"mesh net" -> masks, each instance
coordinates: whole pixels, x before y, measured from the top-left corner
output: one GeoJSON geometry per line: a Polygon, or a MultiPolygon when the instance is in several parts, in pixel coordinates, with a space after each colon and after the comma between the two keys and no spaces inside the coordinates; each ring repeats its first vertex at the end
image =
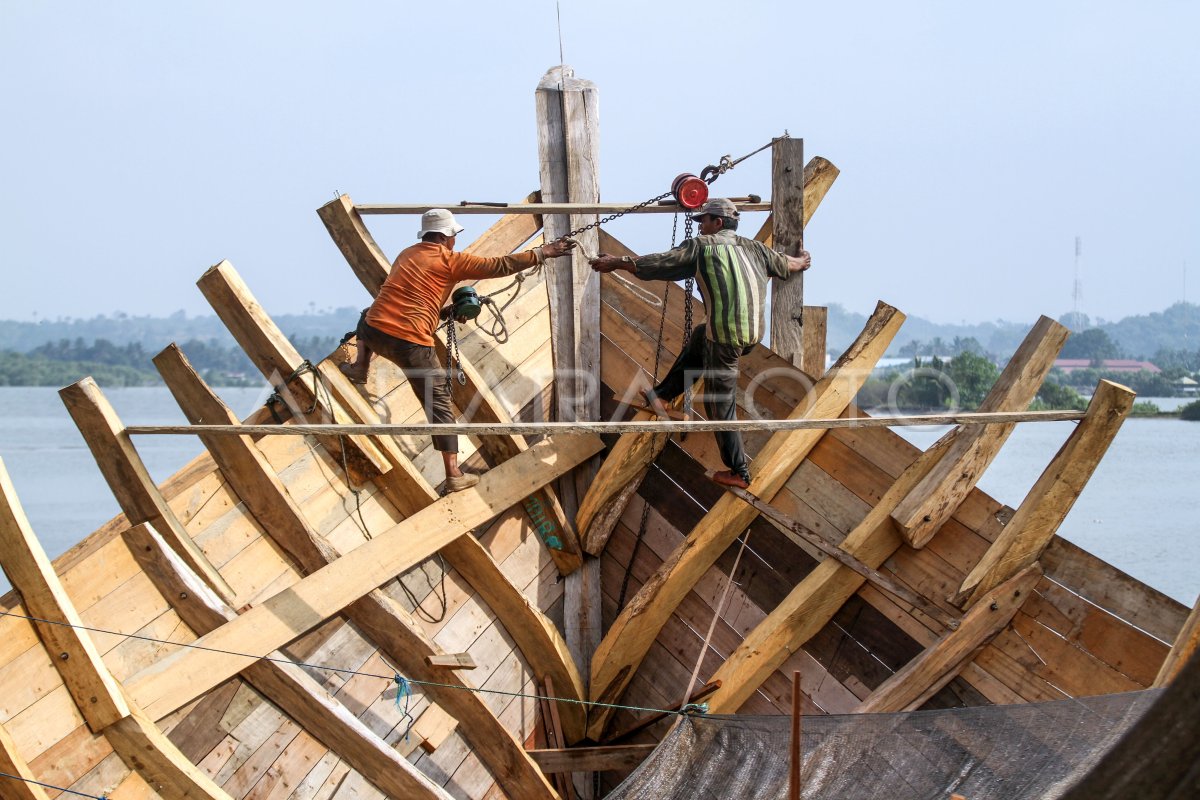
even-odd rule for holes
{"type": "MultiPolygon", "coordinates": [[[[1149,708],[1161,689],[1042,703],[895,713],[803,717],[802,728],[802,797],[865,800],[876,798],[946,798],[953,792],[972,800],[1058,797],[1093,766],[1100,756],[1149,708]]],[[[648,759],[607,797],[635,800],[682,800],[787,798],[791,719],[787,716],[684,717],[648,759]]]]}

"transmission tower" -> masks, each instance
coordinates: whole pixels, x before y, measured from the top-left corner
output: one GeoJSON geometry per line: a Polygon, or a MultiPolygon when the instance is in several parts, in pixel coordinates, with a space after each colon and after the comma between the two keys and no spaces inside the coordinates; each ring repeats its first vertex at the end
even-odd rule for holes
{"type": "Polygon", "coordinates": [[[1082,249],[1080,236],[1075,236],[1075,243],[1074,273],[1073,296],[1072,319],[1072,328],[1077,331],[1082,328],[1081,319],[1080,305],[1082,298],[1081,257],[1082,249]]]}

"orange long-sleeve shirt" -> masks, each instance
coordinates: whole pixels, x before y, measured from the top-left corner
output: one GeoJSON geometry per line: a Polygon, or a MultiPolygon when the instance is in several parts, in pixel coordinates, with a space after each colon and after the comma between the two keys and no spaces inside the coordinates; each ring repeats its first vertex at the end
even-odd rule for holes
{"type": "Polygon", "coordinates": [[[537,249],[500,257],[485,258],[451,250],[440,243],[421,242],[402,251],[397,257],[387,279],[367,313],[366,320],[369,325],[396,338],[426,346],[432,346],[440,312],[457,284],[464,281],[506,276],[539,264],[540,255],[537,249]]]}

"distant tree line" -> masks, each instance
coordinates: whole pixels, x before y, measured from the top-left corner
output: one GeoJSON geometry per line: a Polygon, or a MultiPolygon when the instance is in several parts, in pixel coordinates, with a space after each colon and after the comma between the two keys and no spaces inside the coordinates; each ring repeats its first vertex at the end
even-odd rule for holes
{"type": "MultiPolygon", "coordinates": [[[[44,343],[26,353],[0,349],[0,386],[63,386],[90,375],[103,387],[146,386],[160,384],[161,380],[152,362],[153,354],[146,351],[141,342],[116,344],[106,339],[97,339],[90,342],[79,337],[44,343]]],[[[263,383],[261,375],[237,344],[225,344],[216,340],[191,339],[179,345],[192,365],[208,384],[215,386],[257,386],[263,383]]],[[[294,336],[288,337],[303,357],[315,361],[324,358],[337,347],[340,336],[294,336]]]]}

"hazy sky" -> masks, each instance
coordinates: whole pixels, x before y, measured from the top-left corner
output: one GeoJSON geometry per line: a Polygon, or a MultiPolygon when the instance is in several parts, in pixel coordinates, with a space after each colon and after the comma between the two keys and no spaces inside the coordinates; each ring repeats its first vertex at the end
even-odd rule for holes
{"type": "MultiPolygon", "coordinates": [[[[675,174],[748,152],[787,130],[843,171],[809,228],[807,241],[816,263],[806,282],[806,300],[868,311],[878,298],[935,321],[1026,320],[1071,310],[1075,237],[1082,236],[1083,312],[1107,319],[1159,310],[1185,297],[1185,263],[1194,273],[1187,299],[1200,296],[1200,5],[1193,2],[673,3],[562,0],[564,60],[600,88],[602,198],[631,204],[666,190],[675,174]]],[[[209,313],[193,283],[207,266],[229,258],[272,313],[365,304],[368,300],[313,211],[340,191],[363,203],[518,199],[538,186],[534,91],[546,69],[560,62],[554,2],[0,2],[0,87],[3,95],[0,318],[88,317],[99,313],[209,313]]],[[[770,194],[768,153],[724,176],[713,188],[716,195],[770,194]]],[[[671,218],[658,215],[648,222],[612,225],[610,231],[642,253],[667,247],[671,218]]],[[[389,256],[416,239],[413,217],[368,220],[389,256]]],[[[466,217],[468,240],[487,222],[466,217]]]]}

